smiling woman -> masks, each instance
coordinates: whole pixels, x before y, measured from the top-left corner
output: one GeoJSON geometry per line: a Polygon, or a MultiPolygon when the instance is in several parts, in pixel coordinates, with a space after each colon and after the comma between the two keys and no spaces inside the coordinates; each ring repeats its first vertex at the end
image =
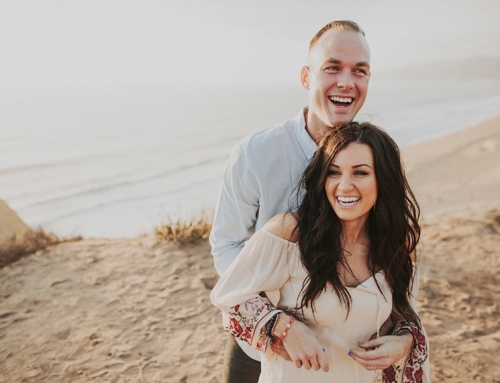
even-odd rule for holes
{"type": "Polygon", "coordinates": [[[212,291],[211,300],[222,310],[226,330],[239,339],[264,352],[260,382],[317,382],[332,381],[375,382],[375,370],[383,370],[383,382],[429,382],[429,368],[427,339],[416,310],[416,298],[418,294],[418,271],[414,251],[419,238],[418,207],[404,175],[398,148],[392,139],[382,130],[368,123],[351,122],[332,129],[321,142],[316,153],[303,175],[298,195],[304,195],[297,211],[277,215],[252,237],[212,291]],[[403,362],[403,368],[393,367],[398,362],[403,362]]]}
{"type": "Polygon", "coordinates": [[[373,153],[371,148],[367,145],[353,142],[339,152],[330,167],[329,175],[325,184],[325,191],[332,207],[338,217],[347,222],[353,219],[366,221],[370,211],[375,205],[377,197],[377,182],[374,168],[373,153]]]}

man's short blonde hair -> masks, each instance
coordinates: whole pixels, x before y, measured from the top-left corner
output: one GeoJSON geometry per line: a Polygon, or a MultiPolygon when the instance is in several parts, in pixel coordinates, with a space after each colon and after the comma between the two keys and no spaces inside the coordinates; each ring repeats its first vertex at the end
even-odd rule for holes
{"type": "Polygon", "coordinates": [[[331,22],[326,25],[320,30],[318,32],[313,38],[310,43],[309,48],[309,52],[315,44],[326,31],[333,29],[340,31],[350,31],[359,33],[365,36],[364,31],[360,28],[358,24],[352,21],[348,20],[342,20],[336,21],[331,22]]]}

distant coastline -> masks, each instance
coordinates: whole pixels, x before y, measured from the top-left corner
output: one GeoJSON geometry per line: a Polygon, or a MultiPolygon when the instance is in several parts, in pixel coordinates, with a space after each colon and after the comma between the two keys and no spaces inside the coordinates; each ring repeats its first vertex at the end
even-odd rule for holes
{"type": "Polygon", "coordinates": [[[382,71],[377,77],[385,79],[412,80],[428,80],[433,79],[448,80],[467,80],[500,79],[500,57],[474,57],[472,58],[458,60],[448,59],[425,62],[391,70],[382,71]]]}

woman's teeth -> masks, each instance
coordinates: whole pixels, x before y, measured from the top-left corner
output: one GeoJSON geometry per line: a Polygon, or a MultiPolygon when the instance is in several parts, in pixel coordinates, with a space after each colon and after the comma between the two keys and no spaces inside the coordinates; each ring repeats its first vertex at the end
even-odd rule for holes
{"type": "Polygon", "coordinates": [[[337,201],[338,201],[340,206],[345,207],[350,207],[355,205],[360,199],[361,198],[355,197],[337,197],[337,201]]]}

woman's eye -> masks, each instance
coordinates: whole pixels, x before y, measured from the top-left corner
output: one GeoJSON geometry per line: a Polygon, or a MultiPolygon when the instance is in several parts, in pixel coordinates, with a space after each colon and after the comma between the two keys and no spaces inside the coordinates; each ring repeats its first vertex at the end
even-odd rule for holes
{"type": "Polygon", "coordinates": [[[328,173],[329,176],[335,176],[340,174],[338,171],[330,170],[328,173]]]}
{"type": "Polygon", "coordinates": [[[368,175],[368,173],[364,171],[358,171],[354,173],[356,174],[354,175],[360,175],[365,176],[363,175],[368,175]]]}

